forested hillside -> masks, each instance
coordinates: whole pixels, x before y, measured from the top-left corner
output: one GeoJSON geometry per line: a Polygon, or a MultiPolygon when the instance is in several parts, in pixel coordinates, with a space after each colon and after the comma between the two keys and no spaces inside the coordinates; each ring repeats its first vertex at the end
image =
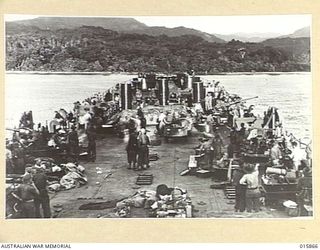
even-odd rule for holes
{"type": "Polygon", "coordinates": [[[49,29],[44,30],[34,26],[25,26],[21,24],[6,25],[6,70],[36,71],[87,71],[146,72],[150,71],[157,72],[177,72],[193,69],[198,73],[241,72],[306,71],[310,71],[310,38],[295,38],[293,43],[291,37],[284,41],[280,39],[268,40],[262,43],[245,43],[233,40],[227,43],[221,43],[209,42],[198,36],[191,35],[173,36],[160,35],[155,37],[143,34],[137,34],[121,33],[100,27],[84,26],[78,28],[62,29],[55,30],[49,29]]]}

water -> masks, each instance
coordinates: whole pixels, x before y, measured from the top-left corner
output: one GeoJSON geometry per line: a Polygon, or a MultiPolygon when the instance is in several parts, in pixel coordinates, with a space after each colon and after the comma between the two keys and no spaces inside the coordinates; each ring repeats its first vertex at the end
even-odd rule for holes
{"type": "MultiPolygon", "coordinates": [[[[130,79],[135,76],[129,75],[56,75],[52,74],[48,75],[28,74],[6,74],[5,81],[5,117],[6,127],[12,128],[18,125],[21,114],[32,109],[35,123],[49,121],[54,117],[54,111],[63,108],[68,111],[72,110],[74,101],[81,101],[95,93],[105,91],[116,83],[125,81],[130,79]]],[[[312,85],[310,73],[301,73],[297,74],[291,74],[269,75],[265,74],[251,75],[227,75],[201,76],[208,80],[218,80],[229,92],[237,94],[244,98],[259,96],[259,98],[247,102],[248,105],[255,104],[255,112],[262,114],[270,106],[274,106],[278,107],[282,116],[284,127],[298,138],[311,138],[312,112],[312,85]]]]}
{"type": "Polygon", "coordinates": [[[135,76],[127,75],[56,75],[52,74],[48,75],[28,74],[6,74],[5,79],[5,117],[6,127],[11,128],[18,125],[21,114],[25,111],[33,110],[33,119],[36,123],[40,122],[51,121],[54,116],[54,111],[63,108],[68,112],[72,110],[74,102],[83,100],[95,93],[103,92],[118,82],[123,82],[135,76]]]}
{"type": "Polygon", "coordinates": [[[247,101],[247,105],[255,105],[254,113],[263,115],[263,112],[267,110],[268,107],[273,106],[277,107],[284,127],[288,131],[293,133],[296,137],[308,142],[312,139],[312,82],[310,73],[298,73],[296,74],[288,74],[270,75],[266,74],[250,75],[227,75],[205,76],[202,77],[208,80],[217,80],[226,88],[228,92],[237,94],[244,98],[248,98],[258,96],[259,98],[247,101]]]}

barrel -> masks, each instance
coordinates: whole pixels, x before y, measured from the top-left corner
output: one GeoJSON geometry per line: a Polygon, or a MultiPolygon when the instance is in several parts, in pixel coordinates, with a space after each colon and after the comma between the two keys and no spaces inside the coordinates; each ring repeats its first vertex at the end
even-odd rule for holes
{"type": "Polygon", "coordinates": [[[155,88],[156,84],[156,75],[154,74],[147,74],[146,77],[146,81],[147,87],[148,89],[152,89],[155,88]]]}
{"type": "Polygon", "coordinates": [[[158,96],[159,102],[160,105],[165,106],[169,98],[169,89],[168,80],[164,78],[160,78],[162,79],[157,79],[157,81],[159,88],[158,96]]]}
{"type": "Polygon", "coordinates": [[[194,83],[201,82],[201,81],[200,77],[194,76],[192,79],[192,83],[194,83]]]}
{"type": "Polygon", "coordinates": [[[144,79],[143,77],[141,81],[142,83],[142,90],[145,91],[147,90],[147,85],[145,77],[144,79]]]}
{"type": "Polygon", "coordinates": [[[121,107],[123,110],[128,109],[132,109],[132,92],[131,88],[132,84],[130,83],[122,83],[121,86],[121,107]]]}
{"type": "Polygon", "coordinates": [[[205,89],[203,85],[203,82],[197,82],[192,84],[193,94],[193,99],[194,103],[199,103],[204,99],[205,95],[205,89]]]}
{"type": "Polygon", "coordinates": [[[186,88],[190,88],[191,90],[192,87],[193,77],[189,75],[187,75],[187,84],[186,88]]]}

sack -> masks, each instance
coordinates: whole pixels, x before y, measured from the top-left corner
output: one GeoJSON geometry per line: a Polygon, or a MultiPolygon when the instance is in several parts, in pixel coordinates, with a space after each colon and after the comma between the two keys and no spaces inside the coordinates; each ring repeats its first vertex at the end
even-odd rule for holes
{"type": "Polygon", "coordinates": [[[143,196],[142,198],[140,195],[132,198],[132,202],[134,207],[139,208],[144,207],[145,201],[146,200],[143,196]]]}

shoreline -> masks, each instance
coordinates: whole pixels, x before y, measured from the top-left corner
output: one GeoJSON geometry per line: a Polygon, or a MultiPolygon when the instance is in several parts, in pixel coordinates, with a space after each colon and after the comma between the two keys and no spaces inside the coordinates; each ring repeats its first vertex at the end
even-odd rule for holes
{"type": "MultiPolygon", "coordinates": [[[[36,75],[136,75],[139,73],[137,72],[55,72],[49,71],[51,72],[39,71],[5,71],[5,74],[14,74],[21,75],[25,74],[36,75]]],[[[309,71],[299,71],[297,72],[224,72],[208,74],[198,74],[198,76],[215,75],[289,75],[306,74],[310,74],[313,72],[309,71]]]]}

